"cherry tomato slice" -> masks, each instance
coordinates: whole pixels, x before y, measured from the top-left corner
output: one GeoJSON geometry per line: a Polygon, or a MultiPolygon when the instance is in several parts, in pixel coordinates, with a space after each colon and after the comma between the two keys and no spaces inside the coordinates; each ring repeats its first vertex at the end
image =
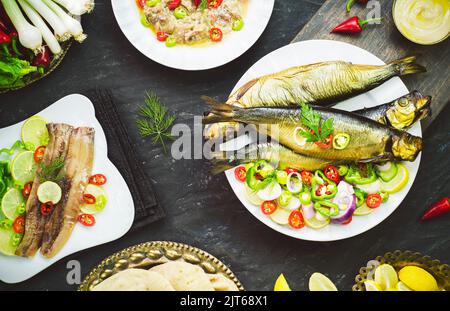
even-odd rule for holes
{"type": "Polygon", "coordinates": [[[82,214],[78,216],[78,221],[85,226],[90,227],[94,226],[96,222],[95,218],[93,215],[89,214],[82,214]]]}
{"type": "Polygon", "coordinates": [[[285,171],[288,175],[292,173],[298,173],[298,170],[293,168],[286,168],[285,171]]]}
{"type": "Polygon", "coordinates": [[[339,183],[340,181],[340,176],[337,167],[336,167],[332,165],[329,165],[324,169],[324,173],[327,178],[332,181],[336,183],[339,183]]]}
{"type": "Polygon", "coordinates": [[[19,216],[14,220],[13,225],[13,231],[18,234],[24,234],[25,230],[25,217],[23,216],[19,216]]]}
{"type": "Polygon", "coordinates": [[[211,41],[215,42],[219,42],[222,41],[223,35],[223,33],[221,29],[217,28],[212,28],[210,31],[210,37],[211,41]]]}
{"type": "Polygon", "coordinates": [[[169,36],[169,35],[164,32],[159,31],[161,32],[157,32],[156,37],[157,35],[157,40],[161,42],[165,42],[169,36]]]}
{"type": "Polygon", "coordinates": [[[96,175],[92,175],[89,179],[89,183],[92,184],[99,186],[106,184],[107,180],[106,176],[102,174],[94,174],[96,175]]]}
{"type": "Polygon", "coordinates": [[[288,219],[289,224],[292,228],[296,229],[300,229],[304,227],[305,225],[304,217],[303,216],[302,212],[295,210],[290,215],[288,219]]]}
{"type": "Polygon", "coordinates": [[[237,180],[241,182],[245,182],[246,180],[246,171],[245,167],[242,166],[238,166],[234,171],[235,176],[237,180]]]}
{"type": "Polygon", "coordinates": [[[24,198],[28,198],[31,192],[32,188],[33,182],[29,182],[25,184],[23,189],[22,190],[22,194],[24,198]]]}
{"type": "Polygon", "coordinates": [[[273,214],[277,209],[277,205],[275,201],[264,201],[261,206],[261,211],[262,209],[263,214],[268,215],[273,214]]]}
{"type": "Polygon", "coordinates": [[[366,199],[366,204],[368,207],[373,209],[378,207],[381,205],[382,201],[382,197],[378,194],[369,194],[366,199]]]}
{"type": "Polygon", "coordinates": [[[347,225],[351,223],[352,221],[352,215],[349,219],[341,223],[343,225],[347,225]]]}
{"type": "Polygon", "coordinates": [[[54,208],[54,206],[53,202],[45,202],[47,203],[42,203],[40,207],[41,214],[45,216],[51,214],[54,208]]]}
{"type": "Polygon", "coordinates": [[[324,141],[318,141],[314,143],[319,147],[323,149],[328,149],[332,147],[333,135],[331,134],[327,137],[326,137],[324,141]]]}
{"type": "Polygon", "coordinates": [[[136,2],[137,6],[141,9],[143,9],[147,0],[136,0],[136,2]]]}
{"type": "Polygon", "coordinates": [[[40,163],[42,160],[44,156],[46,148],[45,146],[40,146],[35,150],[34,155],[34,160],[36,163],[40,163]]]}
{"type": "Polygon", "coordinates": [[[87,204],[95,204],[96,202],[96,197],[91,194],[83,194],[83,201],[87,204]]]}
{"type": "Polygon", "coordinates": [[[179,6],[181,5],[181,0],[171,0],[168,4],[168,6],[169,10],[173,11],[174,10],[179,6]]]}
{"type": "Polygon", "coordinates": [[[310,185],[312,180],[313,174],[312,172],[308,171],[305,170],[300,173],[302,180],[303,183],[309,185],[310,185]]]}
{"type": "Polygon", "coordinates": [[[216,9],[217,8],[222,4],[223,0],[208,0],[208,8],[212,9],[216,9]]]}

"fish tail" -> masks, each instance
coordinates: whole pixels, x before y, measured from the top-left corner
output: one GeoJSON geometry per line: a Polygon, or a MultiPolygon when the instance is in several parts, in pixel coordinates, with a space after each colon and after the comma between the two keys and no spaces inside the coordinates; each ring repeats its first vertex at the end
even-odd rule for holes
{"type": "Polygon", "coordinates": [[[206,104],[210,105],[212,109],[206,113],[202,120],[202,124],[210,124],[214,123],[232,121],[234,114],[234,107],[230,105],[216,101],[215,99],[205,96],[200,97],[205,101],[206,104]]]}
{"type": "Polygon", "coordinates": [[[421,65],[416,63],[417,56],[408,56],[406,57],[389,63],[390,66],[394,68],[395,72],[400,76],[402,76],[417,73],[422,73],[427,71],[425,67],[421,65]]]}

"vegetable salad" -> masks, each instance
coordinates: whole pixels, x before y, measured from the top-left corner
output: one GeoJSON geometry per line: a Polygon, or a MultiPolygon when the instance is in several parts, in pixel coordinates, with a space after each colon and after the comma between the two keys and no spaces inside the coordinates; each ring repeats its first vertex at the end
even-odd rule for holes
{"type": "Polygon", "coordinates": [[[246,197],[250,203],[261,208],[261,212],[269,217],[276,223],[296,229],[300,229],[306,226],[316,229],[323,228],[330,224],[347,225],[352,221],[353,216],[359,216],[368,215],[378,208],[382,208],[382,204],[389,200],[389,195],[400,191],[407,183],[409,174],[407,168],[402,163],[388,162],[382,165],[364,164],[341,165],[337,166],[329,165],[323,170],[318,170],[314,172],[291,169],[279,170],[265,160],[248,163],[246,166],[238,166],[234,171],[236,179],[244,184],[246,197]]]}

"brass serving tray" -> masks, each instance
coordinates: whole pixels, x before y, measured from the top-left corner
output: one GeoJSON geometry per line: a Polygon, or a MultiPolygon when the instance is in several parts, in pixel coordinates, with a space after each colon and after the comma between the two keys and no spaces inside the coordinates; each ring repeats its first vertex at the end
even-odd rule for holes
{"type": "Polygon", "coordinates": [[[16,87],[5,89],[0,89],[0,94],[1,94],[16,90],[23,88],[35,82],[36,82],[52,73],[55,69],[59,66],[66,55],[73,42],[73,38],[69,40],[61,43],[62,52],[61,53],[57,58],[53,58],[50,65],[49,69],[43,74],[35,73],[28,75],[24,77],[25,81],[24,85],[21,85],[16,87]]]}
{"type": "Polygon", "coordinates": [[[440,288],[449,291],[450,289],[450,266],[446,264],[442,264],[439,260],[433,259],[429,256],[425,256],[417,252],[396,250],[396,251],[387,253],[382,256],[378,256],[375,260],[370,260],[365,267],[360,268],[359,273],[355,278],[356,284],[353,285],[352,290],[355,291],[365,291],[364,281],[373,279],[374,272],[377,267],[382,264],[391,264],[397,271],[405,266],[414,265],[423,268],[433,275],[436,279],[440,288]]]}
{"type": "Polygon", "coordinates": [[[175,242],[161,241],[154,241],[145,243],[130,247],[114,254],[105,259],[95,268],[89,273],[79,287],[78,291],[90,291],[93,287],[109,277],[125,269],[134,268],[148,269],[156,265],[162,264],[171,261],[183,261],[191,264],[198,265],[208,274],[222,273],[235,283],[240,291],[244,291],[244,288],[232,271],[223,263],[220,260],[206,252],[195,247],[175,242]]]}

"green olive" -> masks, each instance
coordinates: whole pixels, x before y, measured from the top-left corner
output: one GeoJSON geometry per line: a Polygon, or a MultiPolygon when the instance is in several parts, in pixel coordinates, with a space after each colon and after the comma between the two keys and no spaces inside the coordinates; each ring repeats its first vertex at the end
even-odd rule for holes
{"type": "Polygon", "coordinates": [[[177,19],[181,19],[185,18],[188,14],[188,12],[186,8],[182,6],[179,6],[174,10],[173,14],[177,19]]]}
{"type": "Polygon", "coordinates": [[[177,42],[175,38],[173,37],[168,37],[165,43],[167,47],[172,47],[176,46],[177,42]]]}

